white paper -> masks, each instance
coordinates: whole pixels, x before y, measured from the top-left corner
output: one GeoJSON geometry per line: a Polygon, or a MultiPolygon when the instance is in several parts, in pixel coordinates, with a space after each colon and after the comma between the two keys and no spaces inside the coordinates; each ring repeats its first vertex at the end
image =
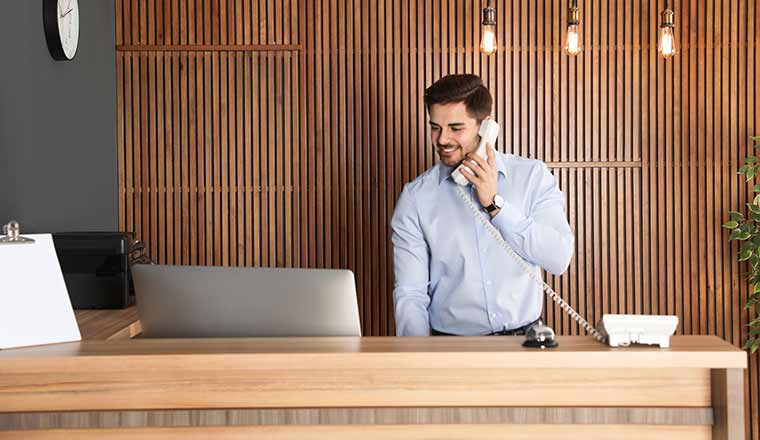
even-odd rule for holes
{"type": "Polygon", "coordinates": [[[53,243],[52,236],[48,234],[27,235],[22,235],[34,239],[36,243],[26,244],[0,245],[0,349],[62,342],[79,341],[81,337],[53,243]]]}

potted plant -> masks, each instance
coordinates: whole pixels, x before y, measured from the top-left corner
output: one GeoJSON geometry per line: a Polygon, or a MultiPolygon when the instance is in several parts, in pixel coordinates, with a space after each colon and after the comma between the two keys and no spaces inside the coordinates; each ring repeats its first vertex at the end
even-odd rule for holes
{"type": "MultiPolygon", "coordinates": [[[[745,307],[748,310],[757,312],[749,324],[749,335],[744,347],[753,354],[760,346],[760,183],[752,185],[752,193],[756,194],[751,203],[746,203],[748,212],[746,217],[741,212],[729,211],[730,220],[721,226],[732,230],[729,239],[741,242],[738,257],[739,262],[748,261],[750,271],[742,273],[746,278],[751,291],[745,307]]],[[[745,158],[745,164],[738,170],[737,174],[744,175],[747,184],[760,174],[760,167],[757,156],[752,155],[745,158]]],[[[760,149],[760,136],[754,136],[752,140],[756,149],[760,149]]]]}

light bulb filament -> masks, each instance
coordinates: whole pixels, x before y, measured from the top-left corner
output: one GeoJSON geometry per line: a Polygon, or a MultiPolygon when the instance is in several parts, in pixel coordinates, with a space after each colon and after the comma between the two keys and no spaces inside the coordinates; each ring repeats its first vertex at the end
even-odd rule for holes
{"type": "Polygon", "coordinates": [[[662,27],[660,30],[660,39],[659,43],[658,48],[661,54],[665,58],[669,58],[675,55],[676,49],[675,41],[672,27],[662,27]]]}
{"type": "Polygon", "coordinates": [[[570,24],[568,27],[566,43],[565,48],[566,53],[570,55],[576,55],[581,52],[581,48],[582,50],[578,24],[570,24]]]}
{"type": "Polygon", "coordinates": [[[494,29],[494,26],[490,25],[485,25],[483,28],[483,33],[480,46],[481,51],[485,54],[489,55],[495,52],[497,47],[494,29]]]}

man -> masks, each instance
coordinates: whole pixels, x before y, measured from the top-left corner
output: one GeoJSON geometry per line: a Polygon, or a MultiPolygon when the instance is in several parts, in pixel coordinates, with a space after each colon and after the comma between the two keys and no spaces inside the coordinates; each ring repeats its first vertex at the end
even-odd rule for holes
{"type": "Polygon", "coordinates": [[[477,75],[450,75],[442,78],[426,90],[424,99],[429,116],[432,143],[441,161],[405,186],[399,199],[391,222],[395,278],[394,299],[397,336],[457,335],[521,334],[540,317],[543,300],[542,287],[522,270],[476,218],[457,192],[457,185],[449,174],[462,162],[472,171],[463,173],[471,184],[463,190],[490,220],[513,250],[523,258],[540,277],[540,267],[558,276],[566,270],[573,255],[574,237],[564,214],[565,197],[543,162],[497,152],[489,145],[487,160],[475,154],[480,139],[478,133],[481,122],[490,116],[493,98],[477,75]]]}

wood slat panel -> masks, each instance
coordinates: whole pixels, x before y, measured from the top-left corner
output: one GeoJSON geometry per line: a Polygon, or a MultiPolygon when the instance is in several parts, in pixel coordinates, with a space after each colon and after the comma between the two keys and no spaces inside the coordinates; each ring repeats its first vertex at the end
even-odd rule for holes
{"type": "Polygon", "coordinates": [[[446,424],[442,425],[338,425],[307,426],[287,425],[216,427],[138,428],[14,431],[9,431],[3,436],[10,440],[22,439],[29,440],[48,440],[67,439],[73,436],[80,439],[167,439],[171,440],[204,439],[211,437],[231,440],[246,439],[269,439],[273,440],[297,438],[306,440],[339,439],[354,439],[358,437],[369,440],[380,440],[389,438],[409,440],[436,439],[459,439],[475,437],[483,439],[501,439],[505,437],[518,440],[540,437],[591,440],[613,438],[624,440],[633,440],[656,436],[665,436],[671,439],[706,440],[712,438],[710,428],[703,426],[619,425],[523,425],[479,424],[469,425],[446,424]]]}
{"type": "Polygon", "coordinates": [[[117,0],[117,19],[116,46],[128,50],[153,50],[161,46],[180,46],[185,45],[207,47],[201,50],[228,50],[226,49],[209,49],[210,45],[256,46],[278,45],[300,45],[297,21],[291,20],[297,13],[301,4],[297,1],[289,2],[270,2],[262,1],[258,4],[251,0],[220,0],[214,1],[202,0],[117,0]]]}
{"type": "MultiPolygon", "coordinates": [[[[469,0],[367,1],[349,0],[272,2],[267,0],[116,0],[119,226],[147,241],[153,258],[160,263],[256,266],[341,267],[355,271],[363,331],[367,335],[394,334],[389,220],[402,187],[436,162],[429,138],[421,92],[445,72],[479,72],[495,96],[494,116],[504,127],[498,149],[547,161],[566,195],[568,219],[576,235],[576,254],[566,275],[546,279],[592,321],[609,312],[678,314],[681,334],[716,334],[739,346],[747,336],[746,287],[734,247],[721,227],[727,210],[740,208],[751,194],[733,172],[752,148],[748,138],[759,130],[757,61],[760,56],[756,1],[682,0],[674,2],[679,53],[667,62],[655,53],[661,4],[651,0],[580,1],[584,50],[576,59],[562,53],[568,4],[561,1],[496,0],[498,52],[490,58],[478,54],[480,2],[469,0]]],[[[748,414],[760,408],[758,358],[752,355],[747,380],[748,414]]],[[[580,329],[549,303],[544,317],[561,334],[580,334],[580,329]]],[[[750,417],[750,438],[760,439],[759,419],[750,417]]]]}
{"type": "Polygon", "coordinates": [[[0,414],[0,426],[7,430],[24,429],[70,429],[94,427],[99,428],[177,426],[283,425],[287,424],[314,425],[369,425],[441,423],[534,424],[582,424],[689,425],[711,425],[713,421],[713,408],[602,408],[598,407],[566,408],[543,408],[521,407],[497,408],[472,407],[466,408],[447,407],[443,408],[319,408],[273,409],[192,410],[67,412],[16,413],[0,414]]]}

